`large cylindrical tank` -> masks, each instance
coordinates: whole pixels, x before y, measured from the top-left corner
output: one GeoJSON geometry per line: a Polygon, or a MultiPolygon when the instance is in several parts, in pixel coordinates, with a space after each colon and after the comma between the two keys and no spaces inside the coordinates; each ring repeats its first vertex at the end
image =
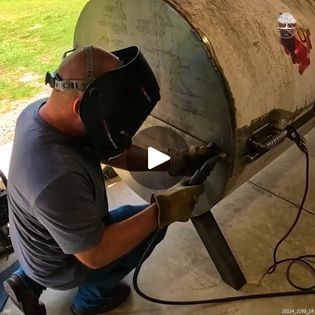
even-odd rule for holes
{"type": "MultiPolygon", "coordinates": [[[[315,98],[315,59],[311,44],[315,42],[314,38],[315,26],[315,2],[310,0],[133,0],[92,0],[87,3],[80,16],[75,31],[74,46],[94,44],[110,50],[136,45],[140,47],[155,73],[161,88],[161,100],[142,127],[159,126],[170,128],[183,137],[188,144],[215,142],[230,158],[218,164],[206,183],[206,194],[198,206],[197,214],[213,205],[218,201],[268,164],[286,148],[287,142],[251,161],[248,157],[249,149],[248,140],[256,130],[269,122],[280,129],[313,109],[315,98]],[[283,28],[284,33],[280,33],[279,26],[283,28]]],[[[120,174],[136,192],[146,199],[150,196],[151,190],[133,179],[126,171],[120,174]]]]}

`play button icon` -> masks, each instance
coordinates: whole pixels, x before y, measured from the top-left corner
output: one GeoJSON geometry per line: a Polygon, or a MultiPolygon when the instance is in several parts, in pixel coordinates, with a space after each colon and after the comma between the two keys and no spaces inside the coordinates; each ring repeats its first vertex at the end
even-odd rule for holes
{"type": "Polygon", "coordinates": [[[164,163],[169,160],[170,160],[170,156],[167,155],[152,147],[148,147],[148,169],[152,169],[159,165],[163,164],[164,163]]]}
{"type": "MultiPolygon", "coordinates": [[[[169,167],[165,163],[171,159],[167,154],[170,148],[175,148],[181,150],[187,149],[187,145],[184,139],[177,131],[170,127],[150,126],[141,130],[134,136],[132,141],[133,145],[141,149],[144,158],[140,160],[143,165],[146,169],[139,171],[128,171],[116,169],[116,171],[122,179],[140,195],[144,198],[143,191],[146,194],[145,199],[149,201],[152,191],[164,190],[176,184],[183,179],[183,176],[170,176],[168,171],[169,167]]],[[[137,154],[131,151],[131,155],[127,154],[127,160],[128,168],[132,169],[137,161],[137,154]]],[[[138,156],[142,156],[142,153],[138,156]]]]}

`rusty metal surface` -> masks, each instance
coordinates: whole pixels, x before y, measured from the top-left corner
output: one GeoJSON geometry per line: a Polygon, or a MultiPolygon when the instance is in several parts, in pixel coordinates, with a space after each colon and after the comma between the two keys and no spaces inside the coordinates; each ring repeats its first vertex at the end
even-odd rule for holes
{"type": "Polygon", "coordinates": [[[179,16],[177,12],[161,0],[137,0],[131,1],[127,0],[111,1],[95,0],[88,3],[81,15],[76,30],[74,44],[79,46],[90,43],[94,43],[110,50],[114,50],[129,45],[139,45],[154,71],[159,82],[162,98],[151,115],[178,129],[182,130],[196,138],[206,142],[213,140],[221,145],[226,152],[231,153],[231,116],[223,89],[213,65],[209,61],[208,55],[203,44],[198,36],[187,22],[179,16]]]}
{"type": "MultiPolygon", "coordinates": [[[[311,30],[311,41],[315,44],[315,1],[306,0],[178,0],[90,0],[82,12],[75,30],[74,45],[95,44],[109,50],[114,50],[131,45],[139,45],[158,78],[161,89],[162,98],[143,127],[152,125],[167,126],[184,136],[188,144],[214,142],[220,146],[230,157],[229,162],[220,164],[206,184],[206,195],[198,207],[199,211],[205,210],[256,173],[275,158],[288,146],[288,142],[250,165],[245,162],[246,141],[252,131],[266,121],[271,121],[280,126],[285,124],[308,110],[315,100],[315,88],[314,84],[315,70],[315,58],[312,50],[310,67],[301,75],[281,46],[277,29],[277,18],[281,12],[291,12],[300,22],[311,30]]],[[[151,191],[135,182],[126,171],[120,174],[141,197],[148,198],[151,191]]],[[[315,125],[311,122],[306,130],[315,125]]]]}
{"type": "Polygon", "coordinates": [[[314,50],[311,56],[311,65],[302,76],[297,72],[297,66],[292,64],[280,43],[277,28],[277,18],[281,12],[290,12],[302,24],[310,29],[312,42],[315,43],[315,1],[307,0],[240,0],[236,1],[230,0],[165,0],[171,5],[190,22],[201,36],[205,36],[211,50],[211,54],[225,79],[233,97],[236,114],[236,121],[238,129],[251,125],[253,121],[277,108],[294,113],[297,109],[305,107],[313,103],[315,99],[315,89],[313,81],[315,74],[315,57],[314,50]]]}

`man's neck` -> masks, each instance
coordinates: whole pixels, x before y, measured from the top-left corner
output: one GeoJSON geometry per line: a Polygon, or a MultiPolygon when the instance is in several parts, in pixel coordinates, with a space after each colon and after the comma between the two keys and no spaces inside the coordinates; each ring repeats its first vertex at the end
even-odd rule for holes
{"type": "Polygon", "coordinates": [[[39,116],[48,124],[58,130],[68,135],[75,136],[80,136],[80,133],[76,127],[75,124],[74,120],[70,118],[70,113],[58,111],[56,109],[57,104],[53,104],[52,100],[48,100],[39,110],[39,116]]]}

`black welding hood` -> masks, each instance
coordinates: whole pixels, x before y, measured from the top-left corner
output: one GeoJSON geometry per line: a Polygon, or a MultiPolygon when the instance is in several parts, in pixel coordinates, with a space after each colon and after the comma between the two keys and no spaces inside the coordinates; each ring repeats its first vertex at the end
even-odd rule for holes
{"type": "Polygon", "coordinates": [[[80,116],[87,130],[89,140],[99,155],[100,159],[105,160],[119,154],[131,145],[132,138],[160,99],[159,87],[155,77],[150,67],[138,47],[133,46],[128,48],[112,52],[121,62],[121,66],[100,76],[90,84],[87,87],[80,103],[80,116]]]}
{"type": "MultiPolygon", "coordinates": [[[[132,138],[160,99],[159,87],[155,77],[150,67],[138,47],[134,46],[112,52],[120,60],[120,65],[115,69],[102,75],[95,80],[93,73],[94,62],[93,57],[93,46],[84,46],[86,61],[86,76],[84,80],[79,80],[63,79],[58,72],[47,72],[45,83],[50,85],[54,90],[65,92],[75,90],[80,90],[84,92],[79,109],[80,116],[86,128],[89,141],[92,146],[95,150],[100,160],[104,160],[117,155],[126,149],[131,145],[132,138]]],[[[64,59],[68,53],[76,50],[76,48],[65,53],[63,57],[64,59]]]]}
{"type": "Polygon", "coordinates": [[[112,53],[118,57],[121,62],[121,66],[114,70],[106,73],[99,77],[88,85],[82,98],[80,105],[80,116],[87,130],[89,140],[102,161],[119,154],[131,145],[132,138],[160,99],[159,87],[155,77],[150,67],[138,47],[133,46],[112,53]]]}

